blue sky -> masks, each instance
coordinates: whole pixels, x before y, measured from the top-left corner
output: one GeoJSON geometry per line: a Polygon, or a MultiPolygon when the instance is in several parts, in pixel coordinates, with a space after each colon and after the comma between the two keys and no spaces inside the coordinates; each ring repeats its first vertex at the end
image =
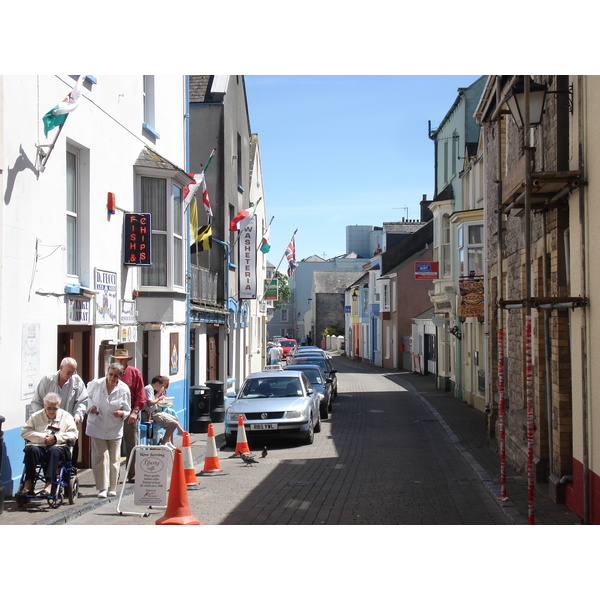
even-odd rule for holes
{"type": "Polygon", "coordinates": [[[434,188],[434,166],[433,143],[428,136],[428,120],[433,130],[438,126],[454,102],[459,87],[469,87],[479,75],[363,75],[266,75],[250,76],[245,77],[251,129],[259,138],[267,221],[272,217],[270,262],[277,266],[296,227],[296,259],[300,260],[314,254],[330,258],[346,253],[346,225],[366,225],[381,226],[385,222],[419,218],[419,205],[424,193],[431,200],[434,188]]]}

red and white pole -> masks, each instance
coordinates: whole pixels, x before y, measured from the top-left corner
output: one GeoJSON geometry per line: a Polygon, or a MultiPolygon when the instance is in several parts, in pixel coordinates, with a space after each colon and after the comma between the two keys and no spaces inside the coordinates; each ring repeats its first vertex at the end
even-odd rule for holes
{"type": "Polygon", "coordinates": [[[533,371],[532,348],[532,316],[527,314],[526,319],[526,417],[527,439],[527,479],[528,501],[528,524],[534,525],[534,492],[535,488],[534,481],[534,450],[533,405],[533,371]]]}
{"type": "Polygon", "coordinates": [[[503,501],[508,500],[506,489],[506,463],[505,440],[505,402],[504,359],[504,333],[503,329],[498,329],[498,392],[499,398],[498,402],[499,418],[499,441],[500,463],[500,475],[501,497],[503,501]]]}

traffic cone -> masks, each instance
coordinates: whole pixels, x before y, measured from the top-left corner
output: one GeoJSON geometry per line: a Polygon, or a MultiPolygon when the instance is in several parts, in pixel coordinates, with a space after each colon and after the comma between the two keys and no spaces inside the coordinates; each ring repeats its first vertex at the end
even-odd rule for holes
{"type": "Polygon", "coordinates": [[[156,525],[200,525],[200,521],[191,514],[189,507],[184,471],[182,452],[180,448],[176,448],[174,452],[174,458],[167,507],[164,515],[155,522],[156,525]]]}
{"type": "Polygon", "coordinates": [[[238,419],[238,424],[236,446],[234,456],[239,456],[239,453],[250,454],[250,450],[247,441],[245,429],[243,416],[239,414],[238,419]]]}
{"type": "Polygon", "coordinates": [[[201,475],[213,473],[221,473],[222,471],[219,461],[217,451],[214,433],[214,429],[211,422],[208,426],[208,433],[206,451],[204,466],[203,470],[201,471],[201,475]]]}
{"type": "Polygon", "coordinates": [[[184,472],[185,480],[187,486],[198,486],[199,484],[196,478],[191,449],[189,432],[184,431],[183,436],[183,440],[181,450],[183,458],[184,472]]]}

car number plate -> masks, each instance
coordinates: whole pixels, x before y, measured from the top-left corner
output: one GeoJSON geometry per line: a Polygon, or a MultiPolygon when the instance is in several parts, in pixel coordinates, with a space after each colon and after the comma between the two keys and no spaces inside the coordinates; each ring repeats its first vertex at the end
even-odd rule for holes
{"type": "Polygon", "coordinates": [[[274,423],[258,423],[254,424],[250,424],[250,429],[253,430],[277,430],[278,428],[278,424],[274,423]]]}

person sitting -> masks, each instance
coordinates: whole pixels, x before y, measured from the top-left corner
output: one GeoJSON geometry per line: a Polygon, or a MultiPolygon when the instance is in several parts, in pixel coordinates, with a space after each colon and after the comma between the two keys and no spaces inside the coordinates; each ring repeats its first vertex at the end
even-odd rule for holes
{"type": "Polygon", "coordinates": [[[44,463],[45,488],[38,495],[43,496],[49,496],[52,492],[51,487],[60,463],[69,460],[71,456],[69,446],[74,444],[78,437],[78,431],[73,416],[68,412],[60,408],[61,400],[59,394],[50,392],[43,397],[43,409],[35,412],[30,416],[22,430],[21,436],[27,441],[25,452],[25,481],[18,495],[26,495],[34,493],[33,486],[38,464],[44,463]]]}
{"type": "Polygon", "coordinates": [[[165,430],[165,434],[158,444],[172,443],[175,429],[179,435],[183,435],[184,431],[179,424],[177,417],[166,410],[165,407],[160,406],[160,402],[165,400],[165,393],[169,383],[169,379],[165,376],[156,375],[152,380],[151,384],[145,386],[146,398],[146,403],[143,409],[151,415],[152,420],[165,430]]]}

